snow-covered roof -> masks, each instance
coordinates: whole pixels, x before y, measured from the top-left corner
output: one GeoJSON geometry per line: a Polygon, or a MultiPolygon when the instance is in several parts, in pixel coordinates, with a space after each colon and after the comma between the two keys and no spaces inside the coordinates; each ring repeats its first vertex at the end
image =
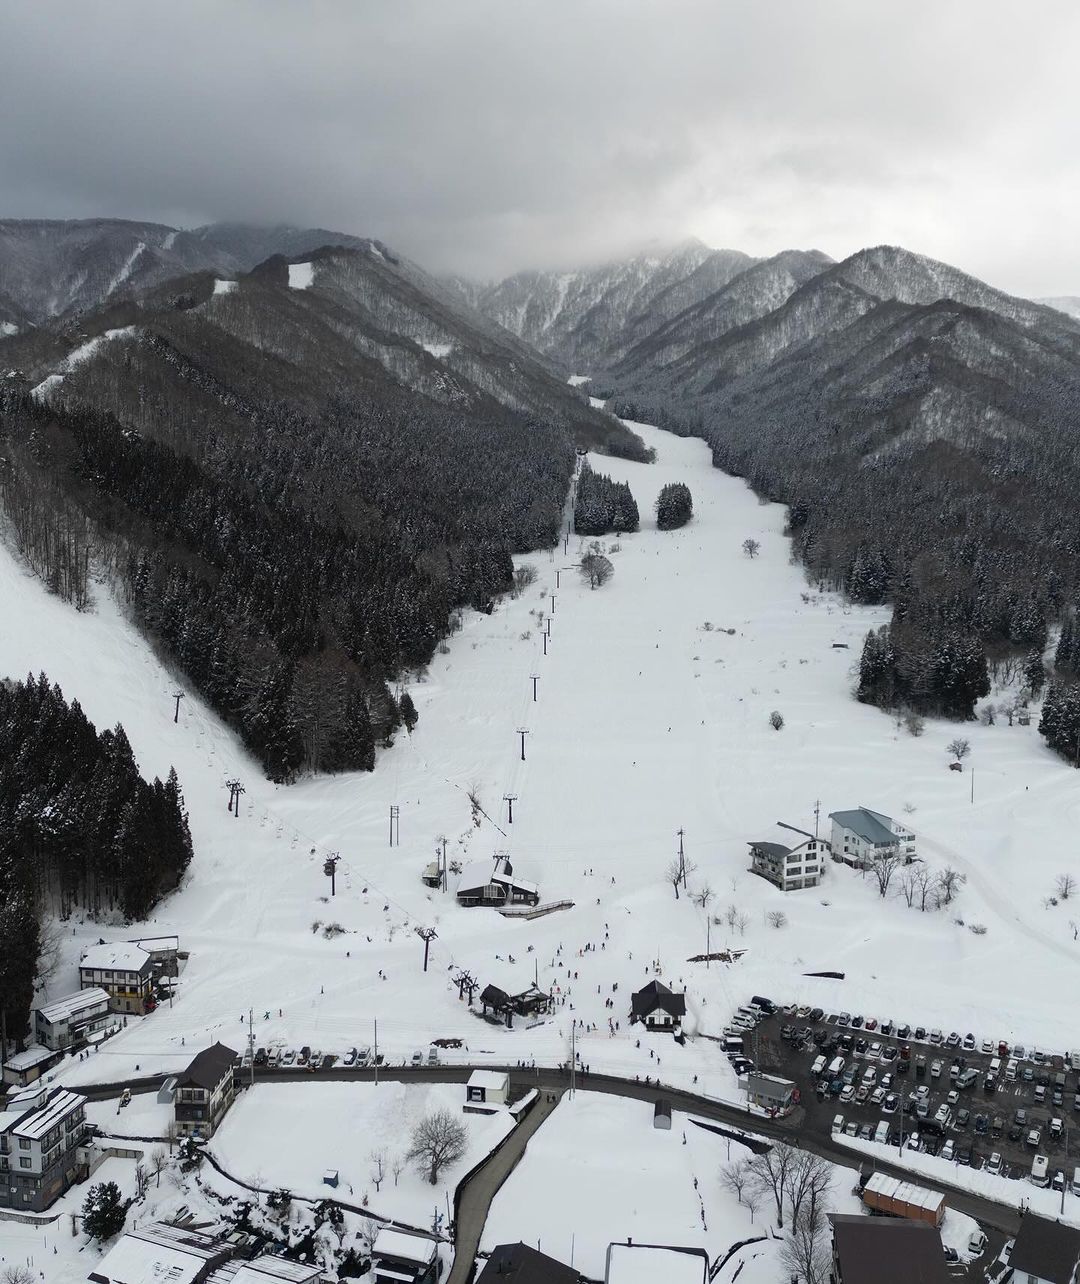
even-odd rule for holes
{"type": "Polygon", "coordinates": [[[396,1230],[390,1227],[383,1227],[378,1232],[372,1250],[374,1257],[386,1256],[399,1258],[408,1261],[427,1264],[434,1258],[436,1251],[436,1242],[425,1237],[396,1230]]]}
{"type": "Polygon", "coordinates": [[[24,1051],[13,1055],[4,1062],[4,1068],[16,1072],[24,1071],[42,1063],[57,1055],[49,1049],[38,1045],[32,1045],[24,1051]]]}
{"type": "Polygon", "coordinates": [[[305,1284],[319,1277],[321,1273],[321,1267],[289,1260],[272,1254],[264,1254],[252,1261],[243,1263],[233,1277],[233,1284],[266,1284],[269,1279],[287,1280],[290,1284],[305,1284]]]}
{"type": "Polygon", "coordinates": [[[645,1245],[611,1244],[608,1249],[606,1284],[699,1284],[705,1284],[708,1273],[708,1259],[704,1250],[698,1249],[645,1245]]]}
{"type": "Polygon", "coordinates": [[[151,963],[151,957],[147,950],[137,942],[118,941],[103,943],[89,947],[83,954],[80,963],[81,968],[106,970],[141,971],[151,963]]]}
{"type": "Polygon", "coordinates": [[[865,1189],[898,1200],[916,1207],[935,1210],[941,1206],[944,1195],[881,1173],[874,1173],[866,1182],[865,1189]]]}
{"type": "Polygon", "coordinates": [[[14,1116],[5,1130],[16,1136],[35,1140],[48,1133],[67,1116],[84,1106],[85,1098],[66,1089],[54,1088],[48,1091],[44,1102],[36,1109],[31,1103],[41,1098],[40,1090],[36,1087],[11,1099],[5,1117],[14,1116]],[[18,1109],[20,1102],[26,1103],[22,1110],[18,1109]]]}
{"type": "Polygon", "coordinates": [[[109,1001],[108,992],[100,987],[89,987],[62,997],[41,1007],[38,1011],[43,1020],[52,1024],[82,1015],[88,1010],[103,1005],[107,1008],[109,1001]]]}
{"type": "Polygon", "coordinates": [[[474,1070],[470,1076],[467,1086],[483,1088],[487,1090],[501,1090],[507,1085],[509,1077],[506,1072],[487,1070],[474,1070]]]}
{"type": "Polygon", "coordinates": [[[227,1251],[227,1246],[211,1236],[160,1223],[125,1233],[90,1274],[90,1279],[108,1284],[192,1284],[206,1269],[206,1264],[227,1251]]]}
{"type": "Polygon", "coordinates": [[[485,887],[489,884],[495,883],[524,890],[533,893],[538,893],[538,886],[515,876],[508,867],[507,859],[499,857],[492,860],[472,862],[465,866],[460,876],[458,887],[459,892],[485,887]]]}

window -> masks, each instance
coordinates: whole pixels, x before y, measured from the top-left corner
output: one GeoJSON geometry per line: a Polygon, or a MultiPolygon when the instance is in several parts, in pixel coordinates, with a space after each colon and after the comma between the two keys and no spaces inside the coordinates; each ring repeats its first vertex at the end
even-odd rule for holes
{"type": "Polygon", "coordinates": [[[20,1167],[29,1169],[32,1165],[32,1161],[31,1158],[27,1157],[20,1157],[20,1167]]]}
{"type": "Polygon", "coordinates": [[[30,1139],[19,1137],[19,1149],[27,1150],[31,1148],[31,1143],[30,1139]]]}

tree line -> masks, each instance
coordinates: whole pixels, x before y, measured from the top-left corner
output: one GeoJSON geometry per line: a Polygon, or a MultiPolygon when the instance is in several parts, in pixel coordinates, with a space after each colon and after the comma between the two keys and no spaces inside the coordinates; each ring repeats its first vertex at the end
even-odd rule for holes
{"type": "Polygon", "coordinates": [[[76,701],[68,702],[59,688],[43,675],[0,683],[0,994],[10,1036],[18,1038],[26,1031],[41,945],[41,921],[46,912],[66,918],[79,909],[94,919],[117,912],[127,921],[146,918],[160,899],[177,887],[192,857],[192,846],[180,783],[171,769],[165,781],[142,779],[122,725],[98,733],[76,701]]]}
{"type": "Polygon", "coordinates": [[[629,533],[639,530],[639,511],[628,484],[614,481],[609,475],[595,472],[587,462],[582,465],[576,485],[573,520],[575,533],[583,535],[600,535],[612,532],[629,533]]]}

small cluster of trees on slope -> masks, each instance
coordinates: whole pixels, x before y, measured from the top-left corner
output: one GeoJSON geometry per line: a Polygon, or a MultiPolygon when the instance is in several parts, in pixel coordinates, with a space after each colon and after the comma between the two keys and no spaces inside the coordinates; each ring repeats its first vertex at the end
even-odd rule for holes
{"type": "MultiPolygon", "coordinates": [[[[136,621],[241,737],[272,779],[286,781],[307,770],[372,769],[377,744],[388,743],[405,715],[388,686],[400,673],[426,665],[462,605],[487,610],[512,583],[511,553],[555,543],[574,457],[564,432],[505,414],[461,415],[394,391],[305,416],[289,406],[253,406],[219,391],[202,369],[190,370],[176,353],[168,353],[186,377],[158,389],[160,344],[131,344],[132,381],[147,378],[146,402],[156,410],[152,436],[123,426],[110,414],[0,393],[0,442],[9,465],[0,474],[0,502],[27,560],[78,606],[88,601],[87,526],[92,524],[98,562],[109,564],[136,621]],[[208,384],[218,399],[207,409],[188,385],[205,398],[208,384]]],[[[138,415],[123,382],[117,410],[138,415]]]]}
{"type": "Polygon", "coordinates": [[[574,530],[579,535],[599,535],[614,532],[624,533],[637,531],[639,527],[639,511],[628,484],[614,481],[611,477],[595,472],[586,462],[582,467],[577,481],[574,508],[574,530]]]}
{"type": "Polygon", "coordinates": [[[655,507],[657,527],[661,530],[672,530],[686,525],[692,517],[693,508],[691,492],[685,484],[676,482],[664,485],[657,498],[655,507]]]}
{"type": "Polygon", "coordinates": [[[176,771],[149,784],[141,778],[122,726],[97,733],[77,702],[68,704],[59,688],[42,675],[37,679],[0,683],[0,988],[9,1035],[20,1039],[26,1029],[41,944],[41,920],[46,910],[65,918],[77,907],[93,918],[117,909],[129,920],[146,917],[161,897],[176,887],[192,856],[192,844],[176,771]]]}

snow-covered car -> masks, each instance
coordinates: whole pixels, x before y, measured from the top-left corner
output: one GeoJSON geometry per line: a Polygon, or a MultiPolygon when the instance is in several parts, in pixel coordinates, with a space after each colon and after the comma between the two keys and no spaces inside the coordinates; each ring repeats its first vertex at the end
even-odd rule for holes
{"type": "Polygon", "coordinates": [[[865,1104],[870,1096],[870,1085],[863,1084],[856,1090],[854,1098],[857,1104],[865,1104]]]}
{"type": "Polygon", "coordinates": [[[936,1111],[934,1117],[937,1122],[944,1127],[950,1122],[952,1112],[948,1105],[943,1103],[936,1111]]]}
{"type": "Polygon", "coordinates": [[[884,1048],[882,1055],[882,1060],[886,1062],[891,1062],[897,1059],[899,1052],[898,1048],[894,1045],[889,1045],[884,1048]]]}
{"type": "Polygon", "coordinates": [[[939,1059],[935,1059],[931,1062],[930,1069],[930,1076],[932,1079],[936,1079],[940,1077],[943,1069],[943,1062],[939,1059]]]}
{"type": "Polygon", "coordinates": [[[954,1157],[955,1145],[953,1139],[949,1138],[945,1143],[940,1152],[940,1157],[945,1160],[952,1161],[954,1157]]]}
{"type": "Polygon", "coordinates": [[[882,1052],[882,1044],[879,1042],[873,1042],[870,1046],[867,1053],[867,1059],[876,1061],[880,1060],[882,1052]]]}
{"type": "Polygon", "coordinates": [[[428,1066],[437,1066],[440,1064],[439,1051],[437,1047],[432,1046],[429,1049],[427,1057],[427,1062],[428,1066]]]}
{"type": "Polygon", "coordinates": [[[853,1085],[847,1083],[843,1088],[840,1094],[840,1099],[844,1104],[849,1103],[855,1098],[855,1089],[853,1085]]]}
{"type": "Polygon", "coordinates": [[[974,1256],[978,1256],[985,1250],[988,1241],[986,1235],[980,1228],[971,1233],[968,1243],[968,1252],[974,1256]]]}
{"type": "Polygon", "coordinates": [[[975,1036],[971,1033],[967,1033],[964,1037],[962,1044],[963,1048],[968,1051],[973,1051],[976,1046],[975,1036]]]}
{"type": "Polygon", "coordinates": [[[269,1050],[267,1061],[268,1067],[275,1070],[281,1061],[281,1049],[274,1047],[269,1050]]]}
{"type": "Polygon", "coordinates": [[[885,1097],[882,1106],[882,1114],[892,1114],[896,1112],[899,1104],[899,1096],[895,1093],[888,1093],[885,1097]]]}
{"type": "Polygon", "coordinates": [[[988,1159],[986,1166],[986,1171],[993,1175],[1000,1175],[1002,1168],[1002,1158],[1001,1154],[997,1152],[993,1152],[988,1159]]]}
{"type": "Polygon", "coordinates": [[[891,1091],[893,1088],[893,1075],[887,1073],[882,1076],[878,1084],[887,1091],[891,1091]]]}
{"type": "Polygon", "coordinates": [[[424,1055],[422,1051],[417,1050],[412,1054],[411,1065],[415,1068],[421,1067],[424,1062],[424,1055]]]}
{"type": "Polygon", "coordinates": [[[875,1089],[871,1095],[871,1103],[875,1106],[881,1106],[886,1097],[887,1093],[885,1088],[880,1086],[875,1089]]]}
{"type": "Polygon", "coordinates": [[[946,1045],[951,1049],[959,1048],[961,1041],[961,1037],[959,1033],[954,1031],[947,1036],[946,1045]]]}
{"type": "Polygon", "coordinates": [[[357,1053],[356,1063],[358,1067],[364,1067],[368,1065],[371,1059],[371,1050],[366,1046],[358,1046],[357,1053]]]}
{"type": "Polygon", "coordinates": [[[920,1151],[922,1143],[920,1136],[916,1131],[908,1135],[906,1142],[908,1148],[915,1152],[920,1151]]]}
{"type": "Polygon", "coordinates": [[[985,1055],[991,1055],[994,1051],[995,1046],[992,1040],[988,1039],[983,1039],[980,1045],[980,1051],[985,1055]]]}
{"type": "Polygon", "coordinates": [[[861,1140],[869,1141],[874,1139],[874,1125],[870,1123],[865,1123],[860,1127],[858,1135],[861,1140]]]}
{"type": "Polygon", "coordinates": [[[357,1051],[356,1047],[351,1047],[345,1055],[343,1059],[343,1064],[350,1067],[355,1065],[357,1057],[357,1051]]]}
{"type": "Polygon", "coordinates": [[[294,1066],[297,1062],[297,1052],[293,1049],[287,1049],[281,1057],[281,1066],[294,1066]]]}
{"type": "Polygon", "coordinates": [[[844,1135],[851,1137],[857,1137],[859,1130],[859,1125],[857,1121],[853,1120],[848,1122],[844,1129],[844,1135]]]}
{"type": "Polygon", "coordinates": [[[836,1114],[833,1119],[831,1131],[834,1133],[842,1133],[845,1125],[845,1117],[841,1114],[836,1114]]]}
{"type": "Polygon", "coordinates": [[[954,1089],[947,1093],[946,1102],[949,1106],[954,1107],[958,1105],[959,1101],[959,1092],[954,1089]]]}
{"type": "Polygon", "coordinates": [[[943,1032],[939,1029],[935,1029],[930,1030],[929,1039],[931,1043],[940,1045],[943,1041],[943,1032]]]}
{"type": "Polygon", "coordinates": [[[878,1022],[876,1018],[870,1017],[865,1020],[864,1027],[867,1031],[872,1032],[877,1029],[878,1022]]]}

